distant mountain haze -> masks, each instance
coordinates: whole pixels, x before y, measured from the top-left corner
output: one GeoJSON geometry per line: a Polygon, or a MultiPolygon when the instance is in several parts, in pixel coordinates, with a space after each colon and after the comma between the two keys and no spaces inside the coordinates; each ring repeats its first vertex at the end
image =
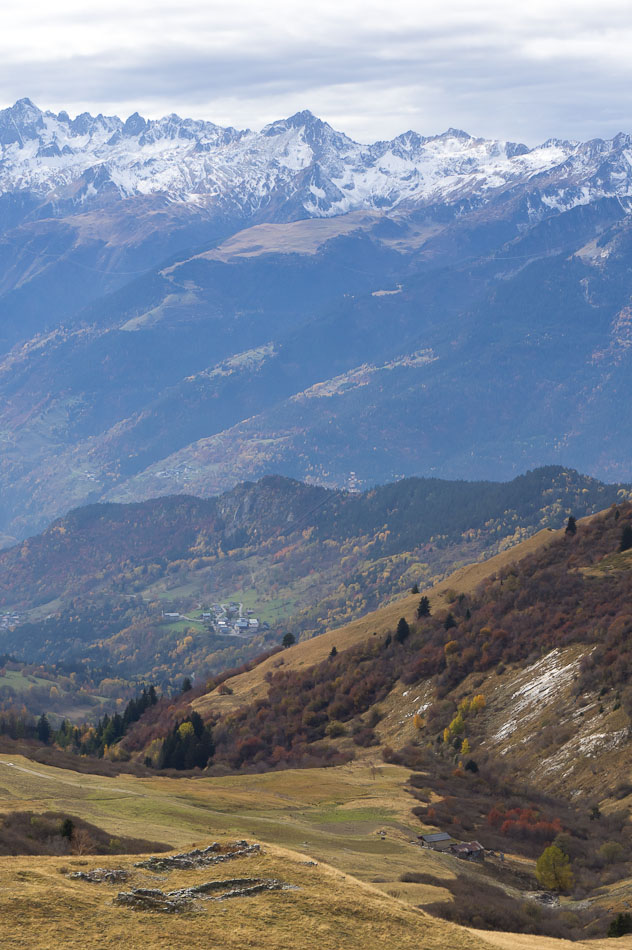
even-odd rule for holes
{"type": "Polygon", "coordinates": [[[408,475],[506,479],[541,464],[570,465],[603,479],[629,481],[632,318],[631,232],[632,164],[629,135],[583,143],[552,140],[532,149],[520,144],[478,139],[456,129],[428,138],[411,131],[391,141],[362,146],[305,111],[253,133],[173,116],[152,120],[43,112],[26,98],[0,113],[0,532],[5,543],[32,533],[75,505],[101,500],[134,501],[176,491],[211,496],[241,481],[275,472],[333,487],[366,486],[408,475]]]}

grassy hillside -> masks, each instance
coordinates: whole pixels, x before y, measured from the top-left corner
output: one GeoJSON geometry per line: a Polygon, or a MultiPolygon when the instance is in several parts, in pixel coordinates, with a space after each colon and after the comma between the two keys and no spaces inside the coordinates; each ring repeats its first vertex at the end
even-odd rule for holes
{"type": "MultiPolygon", "coordinates": [[[[308,669],[328,657],[333,647],[340,652],[359,646],[375,633],[385,635],[394,630],[400,617],[404,616],[410,624],[414,625],[420,594],[407,594],[392,603],[341,627],[327,632],[315,638],[298,643],[283,652],[283,666],[286,671],[299,671],[308,669]]],[[[459,594],[472,594],[483,581],[503,568],[544,547],[564,533],[546,529],[485,561],[460,568],[445,580],[424,591],[429,598],[432,610],[446,609],[454,591],[459,594]]],[[[279,657],[274,656],[255,665],[251,671],[240,673],[224,681],[232,692],[223,691],[217,687],[195,699],[192,706],[205,716],[216,710],[224,713],[264,697],[269,689],[268,677],[278,667],[279,657]]]]}
{"type": "MultiPolygon", "coordinates": [[[[122,888],[71,881],[59,868],[75,871],[97,866],[132,868],[132,859],[70,854],[61,859],[0,860],[3,899],[2,920],[15,919],[16,902],[21,908],[20,918],[27,921],[32,947],[47,947],[60,938],[65,946],[113,946],[123,938],[126,946],[171,946],[185,935],[188,946],[209,946],[209,940],[226,947],[285,947],[294,930],[293,946],[309,946],[317,933],[319,947],[370,946],[389,941],[392,947],[472,948],[485,947],[482,940],[429,919],[408,903],[391,897],[369,882],[381,873],[395,882],[403,869],[413,867],[420,849],[411,847],[404,820],[407,804],[401,788],[405,770],[391,766],[357,768],[350,772],[285,773],[281,782],[278,776],[254,776],[247,779],[184,780],[91,777],[31,763],[21,758],[0,756],[1,810],[44,806],[51,799],[74,815],[87,816],[113,836],[151,830],[178,850],[207,844],[211,840],[248,836],[264,843],[264,856],[200,872],[182,872],[150,881],[147,874],[139,875],[139,884],[170,888],[221,877],[261,876],[280,878],[300,889],[249,899],[245,914],[243,902],[233,901],[182,919],[112,908],[111,897],[122,888]],[[386,842],[374,830],[386,828],[386,842]]],[[[3,933],[19,941],[18,928],[3,933]]]]}
{"type": "Polygon", "coordinates": [[[315,946],[337,950],[341,946],[370,950],[385,945],[396,950],[423,947],[432,950],[484,950],[489,947],[529,950],[563,950],[567,947],[598,949],[625,946],[625,941],[580,941],[572,944],[539,936],[469,931],[426,916],[416,905],[438,900],[452,901],[447,885],[459,875],[473,873],[458,860],[414,845],[414,820],[410,813],[410,797],[402,790],[410,771],[390,764],[358,764],[344,768],[219,778],[178,779],[92,776],[35,764],[21,757],[0,756],[0,811],[6,813],[19,809],[44,810],[52,800],[68,814],[84,816],[110,836],[148,836],[167,841],[179,851],[242,838],[263,843],[263,854],[207,869],[155,875],[133,868],[139,857],[70,853],[61,857],[0,858],[2,940],[9,946],[49,950],[52,946],[81,947],[147,946],[168,948],[182,942],[194,948],[216,945],[241,950],[249,946],[280,950],[315,946]],[[197,913],[173,916],[125,909],[112,903],[117,893],[137,885],[168,890],[209,880],[258,876],[279,879],[299,889],[198,907],[197,913]],[[100,867],[126,869],[131,876],[123,885],[93,884],[70,878],[70,874],[100,867]],[[422,871],[436,878],[436,884],[405,884],[399,878],[422,871]]]}
{"type": "MultiPolygon", "coordinates": [[[[437,921],[323,866],[312,872],[293,852],[270,848],[266,855],[238,871],[261,878],[291,882],[293,890],[215,904],[198,902],[199,911],[180,916],[137,911],[113,905],[112,897],[124,887],[149,885],[145,875],[134,873],[129,860],[118,863],[130,871],[129,883],[115,888],[72,881],[59,873],[60,862],[41,859],[35,872],[31,864],[17,863],[6,877],[0,911],[5,919],[16,921],[4,928],[4,937],[14,948],[49,948],[62,945],[67,948],[104,947],[154,948],[164,950],[183,944],[197,949],[216,945],[235,950],[252,947],[276,950],[290,946],[307,950],[317,940],[322,950],[337,950],[341,946],[358,949],[387,944],[402,950],[415,950],[420,946],[432,950],[482,950],[487,944],[479,937],[437,921]]],[[[189,887],[212,880],[231,880],[224,869],[219,872],[173,873],[159,883],[167,889],[189,887]]],[[[69,862],[69,869],[76,870],[77,862],[69,862]]]]}

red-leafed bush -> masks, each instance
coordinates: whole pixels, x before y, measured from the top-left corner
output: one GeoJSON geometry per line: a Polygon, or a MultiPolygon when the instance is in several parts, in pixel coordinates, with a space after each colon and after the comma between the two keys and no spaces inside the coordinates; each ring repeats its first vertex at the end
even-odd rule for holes
{"type": "Polygon", "coordinates": [[[495,806],[489,812],[487,818],[488,824],[498,829],[502,835],[513,838],[524,839],[540,842],[550,842],[559,834],[563,832],[563,826],[558,818],[548,819],[543,818],[538,810],[533,808],[514,808],[506,810],[501,806],[495,806]]]}

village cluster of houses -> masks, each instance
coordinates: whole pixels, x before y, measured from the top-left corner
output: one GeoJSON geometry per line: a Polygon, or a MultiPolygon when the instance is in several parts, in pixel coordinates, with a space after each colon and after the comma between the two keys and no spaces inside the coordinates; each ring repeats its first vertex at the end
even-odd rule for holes
{"type": "Polygon", "coordinates": [[[217,633],[236,636],[252,636],[262,629],[268,629],[269,625],[265,623],[261,624],[258,618],[252,616],[254,611],[249,609],[243,615],[243,605],[235,601],[224,604],[213,604],[211,609],[204,609],[200,615],[194,617],[175,611],[162,611],[162,617],[167,620],[177,621],[182,620],[201,625],[217,633]]]}
{"type": "Polygon", "coordinates": [[[231,629],[238,633],[248,631],[253,633],[257,631],[259,627],[259,620],[256,618],[240,618],[233,623],[229,620],[221,619],[217,621],[216,626],[220,632],[223,630],[227,631],[231,629]]]}
{"type": "Polygon", "coordinates": [[[17,625],[20,621],[20,615],[15,612],[11,612],[0,615],[0,629],[7,630],[17,625]]]}

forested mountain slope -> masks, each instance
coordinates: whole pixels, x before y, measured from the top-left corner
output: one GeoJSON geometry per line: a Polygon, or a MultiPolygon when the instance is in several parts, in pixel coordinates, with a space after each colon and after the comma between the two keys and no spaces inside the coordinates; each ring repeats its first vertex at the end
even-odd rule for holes
{"type": "MultiPolygon", "coordinates": [[[[560,789],[589,774],[591,758],[601,775],[601,791],[615,787],[632,762],[629,729],[632,713],[628,668],[632,655],[632,622],[629,605],[632,576],[632,505],[625,503],[579,522],[576,531],[548,532],[484,565],[474,587],[475,568],[469,568],[429,591],[430,614],[418,611],[420,597],[412,596],[313,643],[300,644],[266,663],[262,673],[243,674],[195,700],[195,707],[222,726],[215,762],[226,755],[233,766],[244,767],[252,760],[269,765],[273,748],[275,761],[296,761],[322,746],[333,754],[353,754],[352,738],[368,728],[391,742],[413,742],[420,756],[457,754],[467,736],[471,748],[499,752],[511,768],[526,771],[534,766],[529,754],[539,754],[541,780],[560,789]],[[485,689],[486,697],[471,724],[458,704],[485,689]],[[386,702],[393,715],[389,718],[373,708],[386,702]],[[242,742],[244,735],[258,739],[251,748],[242,742]],[[397,625],[398,612],[408,623],[397,625]],[[553,727],[541,733],[545,720],[553,727]]],[[[589,780],[581,791],[591,794],[589,780]]]]}
{"type": "MultiPolygon", "coordinates": [[[[424,594],[412,594],[353,623],[275,653],[245,672],[224,673],[208,684],[157,699],[102,750],[105,769],[142,770],[142,786],[154,797],[152,773],[182,776],[196,768],[194,820],[205,819],[264,828],[283,842],[298,836],[310,853],[331,855],[334,864],[369,875],[380,847],[382,873],[372,878],[383,891],[452,921],[491,929],[541,935],[541,947],[551,937],[603,937],[631,898],[632,867],[629,862],[632,749],[630,743],[629,663],[631,658],[632,504],[626,501],[554,531],[545,529],[487,562],[463,568],[424,594]],[[416,833],[447,832],[455,841],[482,841],[486,862],[471,865],[449,852],[419,851],[416,833]],[[561,853],[567,871],[559,883],[550,883],[536,861],[551,846],[561,853]],[[272,789],[278,789],[283,818],[270,814],[272,789]],[[355,778],[363,783],[351,800],[346,789],[355,778]],[[544,904],[539,887],[554,891],[544,904]]],[[[32,751],[49,766],[35,766],[36,781],[51,780],[56,757],[67,766],[109,723],[93,728],[63,728],[46,747],[32,751]]],[[[115,795],[134,793],[129,774],[119,777],[115,795]]],[[[154,819],[162,822],[173,802],[164,799],[154,819]]],[[[189,791],[175,798],[180,816],[189,791]]],[[[105,779],[80,776],[89,786],[105,779]]],[[[80,768],[90,768],[84,752],[80,768]]]]}
{"type": "MultiPolygon", "coordinates": [[[[119,687],[127,698],[130,678],[171,686],[187,675],[199,681],[279,643],[285,633],[305,638],[341,624],[419,585],[426,586],[461,564],[490,557],[544,527],[560,527],[571,512],[580,517],[628,495],[627,486],[605,485],[572,471],[548,467],[507,482],[446,482],[434,479],[409,479],[359,494],[339,492],[276,477],[241,485],[214,500],[179,496],[126,505],[94,505],[71,512],[40,535],[0,554],[0,605],[4,610],[0,649],[20,661],[33,664],[61,663],[87,680],[91,694],[99,692],[101,680],[108,696],[119,687]],[[239,604],[239,616],[256,618],[261,622],[242,637],[220,623],[221,603],[239,604]]],[[[15,685],[0,679],[8,700],[15,685]]]]}

